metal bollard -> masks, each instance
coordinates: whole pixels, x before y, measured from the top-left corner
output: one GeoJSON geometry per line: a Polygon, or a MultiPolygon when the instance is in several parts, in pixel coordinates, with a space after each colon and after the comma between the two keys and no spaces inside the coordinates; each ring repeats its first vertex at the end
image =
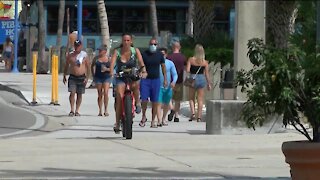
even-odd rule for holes
{"type": "Polygon", "coordinates": [[[36,97],[36,83],[37,79],[36,75],[37,67],[37,55],[35,52],[33,55],[33,96],[31,104],[33,105],[37,104],[36,97]]]}

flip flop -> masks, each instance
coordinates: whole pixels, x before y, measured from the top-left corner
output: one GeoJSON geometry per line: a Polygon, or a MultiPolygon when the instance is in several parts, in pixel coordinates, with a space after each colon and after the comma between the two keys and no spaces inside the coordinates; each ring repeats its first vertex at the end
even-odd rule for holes
{"type": "Polygon", "coordinates": [[[105,111],[104,116],[109,116],[109,114],[110,113],[106,112],[105,111]]]}
{"type": "Polygon", "coordinates": [[[79,116],[81,115],[77,112],[75,112],[75,116],[79,116]]]}
{"type": "Polygon", "coordinates": [[[74,116],[74,112],[71,111],[71,112],[67,115],[71,117],[74,116]]]}
{"type": "Polygon", "coordinates": [[[145,121],[141,120],[139,124],[140,127],[145,127],[145,124],[147,120],[146,118],[145,121]]]}
{"type": "Polygon", "coordinates": [[[102,116],[101,112],[100,114],[99,112],[98,116],[102,116]]]}

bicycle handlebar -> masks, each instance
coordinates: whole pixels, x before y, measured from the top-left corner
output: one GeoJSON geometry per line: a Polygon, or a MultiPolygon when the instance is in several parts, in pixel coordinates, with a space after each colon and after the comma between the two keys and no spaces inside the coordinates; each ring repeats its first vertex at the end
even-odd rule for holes
{"type": "Polygon", "coordinates": [[[121,71],[117,73],[116,72],[116,77],[123,77],[132,78],[139,77],[140,79],[140,73],[141,73],[143,68],[145,67],[143,66],[138,69],[136,68],[137,67],[129,69],[124,69],[121,71]]]}

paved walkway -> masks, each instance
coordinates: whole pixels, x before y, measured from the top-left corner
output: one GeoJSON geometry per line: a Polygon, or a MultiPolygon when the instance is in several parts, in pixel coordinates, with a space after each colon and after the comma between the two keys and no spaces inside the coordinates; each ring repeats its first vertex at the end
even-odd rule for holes
{"type": "MultiPolygon", "coordinates": [[[[37,75],[37,106],[27,105],[25,101],[14,102],[10,99],[3,99],[33,113],[39,123],[39,127],[30,129],[28,133],[19,134],[1,139],[0,150],[2,157],[0,161],[0,177],[9,178],[27,177],[32,178],[60,178],[77,177],[108,179],[171,179],[289,179],[289,166],[285,163],[281,150],[282,141],[301,139],[306,139],[299,134],[295,133],[236,135],[205,135],[205,122],[188,122],[187,118],[182,116],[179,123],[170,122],[168,127],[150,128],[150,120],[144,128],[138,126],[141,115],[136,115],[133,126],[133,140],[125,140],[119,135],[114,134],[112,129],[115,119],[115,113],[113,109],[113,97],[109,102],[109,117],[97,117],[98,111],[96,100],[97,94],[95,89],[86,89],[80,112],[83,116],[77,117],[68,117],[69,107],[67,88],[62,82],[62,75],[59,76],[59,106],[48,105],[51,101],[51,75],[37,75]]],[[[30,103],[32,99],[32,73],[0,73],[0,89],[13,92],[30,103]]],[[[147,117],[151,117],[150,108],[147,117]]]]}

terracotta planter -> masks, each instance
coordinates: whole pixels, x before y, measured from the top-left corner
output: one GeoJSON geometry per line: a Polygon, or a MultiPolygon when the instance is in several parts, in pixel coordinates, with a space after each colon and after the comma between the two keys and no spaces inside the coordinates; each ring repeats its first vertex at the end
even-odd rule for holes
{"type": "Polygon", "coordinates": [[[316,143],[307,141],[293,141],[289,142],[284,142],[282,145],[282,150],[284,154],[286,159],[285,161],[290,165],[291,171],[291,176],[293,180],[319,180],[320,178],[320,143],[316,143]]]}

